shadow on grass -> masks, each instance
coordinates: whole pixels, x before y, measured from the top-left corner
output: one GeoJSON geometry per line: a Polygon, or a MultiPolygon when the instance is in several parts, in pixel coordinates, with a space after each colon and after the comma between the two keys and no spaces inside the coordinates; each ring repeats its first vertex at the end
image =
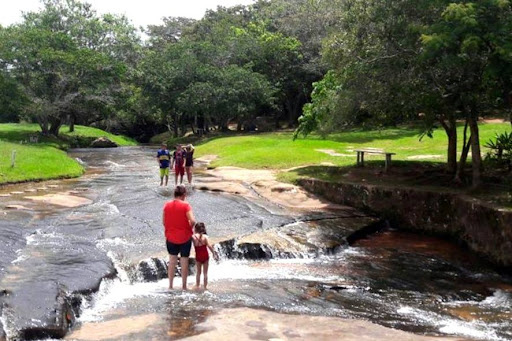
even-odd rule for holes
{"type": "MultiPolygon", "coordinates": [[[[308,136],[306,139],[324,140],[329,140],[342,143],[368,143],[373,141],[386,140],[394,140],[416,136],[419,140],[422,130],[421,128],[415,127],[398,127],[394,128],[388,128],[380,130],[371,129],[355,129],[345,130],[338,133],[334,133],[323,136],[313,134],[308,136]]],[[[303,139],[301,136],[299,139],[303,139]]]]}
{"type": "Polygon", "coordinates": [[[40,133],[40,130],[34,129],[32,129],[28,127],[23,127],[21,128],[16,128],[10,129],[6,128],[0,129],[0,139],[12,142],[21,142],[27,140],[28,140],[30,135],[36,135],[40,133]]]}
{"type": "Polygon", "coordinates": [[[384,170],[384,161],[376,161],[370,161],[365,163],[365,167],[359,167],[354,165],[344,166],[309,166],[295,169],[290,172],[294,175],[290,179],[309,178],[314,178],[331,182],[349,181],[356,182],[365,182],[378,184],[397,185],[426,186],[450,186],[452,183],[452,176],[445,171],[445,164],[441,163],[425,161],[402,161],[404,160],[393,161],[392,167],[386,173],[384,170]]]}
{"type": "MultiPolygon", "coordinates": [[[[192,135],[185,137],[172,138],[168,138],[164,140],[167,144],[169,148],[171,148],[178,144],[182,144],[183,145],[188,144],[192,144],[195,146],[199,146],[218,139],[225,138],[234,137],[255,136],[272,133],[274,132],[247,132],[227,131],[229,132],[214,131],[200,137],[196,135],[192,135]]],[[[274,133],[279,133],[279,130],[274,133]]]]}

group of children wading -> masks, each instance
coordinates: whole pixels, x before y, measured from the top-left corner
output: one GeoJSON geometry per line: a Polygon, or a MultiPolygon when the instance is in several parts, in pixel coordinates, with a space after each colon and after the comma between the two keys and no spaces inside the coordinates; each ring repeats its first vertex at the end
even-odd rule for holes
{"type": "Polygon", "coordinates": [[[196,290],[200,287],[201,274],[203,274],[203,288],[207,290],[208,279],[209,255],[208,248],[213,254],[216,260],[218,257],[207,236],[205,223],[196,222],[190,204],[186,201],[187,191],[183,184],[183,177],[186,171],[189,185],[192,181],[192,172],[194,147],[190,144],[184,147],[178,144],[171,156],[166,144],[162,143],[161,148],[157,153],[157,158],[160,169],[160,186],[167,186],[168,182],[169,170],[174,168],[175,176],[174,200],[167,202],[163,209],[163,222],[165,233],[167,250],[170,256],[168,268],[169,288],[173,290],[173,283],[179,254],[183,289],[186,290],[189,265],[189,259],[192,243],[195,249],[196,271],[196,290]],[[180,185],[178,185],[178,176],[180,176],[180,185]]]}
{"type": "Polygon", "coordinates": [[[160,169],[160,186],[167,186],[170,169],[173,169],[175,173],[175,185],[178,185],[178,177],[180,177],[180,184],[183,184],[183,177],[186,171],[188,183],[191,184],[192,180],[193,157],[194,151],[194,147],[190,144],[184,147],[178,143],[175,150],[171,155],[167,147],[166,143],[162,143],[161,146],[157,153],[157,159],[160,169]]]}

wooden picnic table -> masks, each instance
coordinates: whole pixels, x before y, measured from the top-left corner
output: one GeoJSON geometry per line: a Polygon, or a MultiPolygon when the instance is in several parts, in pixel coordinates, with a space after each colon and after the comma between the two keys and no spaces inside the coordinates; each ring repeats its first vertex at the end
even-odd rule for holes
{"type": "Polygon", "coordinates": [[[365,153],[370,154],[378,154],[385,155],[385,171],[387,171],[389,167],[390,169],[392,155],[396,155],[396,153],[387,152],[380,149],[370,148],[367,148],[363,149],[356,149],[357,155],[357,165],[363,167],[364,167],[364,155],[365,153]]]}

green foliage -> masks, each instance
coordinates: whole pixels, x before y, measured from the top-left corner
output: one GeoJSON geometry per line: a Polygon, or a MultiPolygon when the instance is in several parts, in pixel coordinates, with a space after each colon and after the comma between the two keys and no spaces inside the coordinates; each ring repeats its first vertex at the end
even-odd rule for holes
{"type": "Polygon", "coordinates": [[[62,124],[68,119],[74,122],[78,120],[88,124],[99,120],[111,111],[115,101],[114,97],[120,86],[120,82],[127,70],[128,63],[134,60],[135,54],[132,49],[137,40],[132,27],[128,25],[125,18],[111,15],[98,16],[89,4],[76,1],[43,0],[43,11],[24,13],[24,21],[20,24],[11,26],[0,31],[0,57],[3,69],[18,81],[30,102],[26,110],[27,118],[38,122],[44,134],[50,133],[57,135],[62,124]]]}
{"type": "Polygon", "coordinates": [[[497,133],[494,138],[489,140],[485,145],[486,148],[491,149],[487,155],[488,159],[494,160],[501,164],[506,164],[510,168],[512,165],[512,131],[508,132],[506,131],[502,133],[497,133]]]}
{"type": "Polygon", "coordinates": [[[340,89],[337,80],[333,71],[329,71],[321,81],[313,83],[313,91],[311,95],[311,103],[307,103],[303,108],[303,113],[299,120],[299,125],[294,134],[294,140],[301,135],[305,137],[314,131],[319,131],[323,134],[331,130],[334,125],[333,121],[336,117],[338,102],[333,100],[340,89]]]}
{"type": "Polygon", "coordinates": [[[0,122],[17,122],[22,113],[24,105],[27,103],[27,99],[16,81],[6,72],[0,71],[0,122]]]}

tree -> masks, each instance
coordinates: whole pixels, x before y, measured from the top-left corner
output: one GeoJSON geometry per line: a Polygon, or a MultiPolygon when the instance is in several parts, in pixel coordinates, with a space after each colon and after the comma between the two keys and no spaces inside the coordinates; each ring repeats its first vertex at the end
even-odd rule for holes
{"type": "Polygon", "coordinates": [[[133,47],[137,42],[137,37],[125,18],[111,15],[98,16],[89,4],[73,0],[43,0],[43,11],[25,13],[23,23],[12,26],[2,31],[2,48],[0,52],[3,67],[19,82],[30,101],[27,111],[39,124],[44,134],[58,135],[60,127],[66,120],[71,121],[71,127],[75,120],[88,118],[94,113],[101,113],[115,102],[115,97],[128,64],[136,61],[137,54],[133,47]]]}
{"type": "MultiPolygon", "coordinates": [[[[436,9],[436,1],[390,0],[379,1],[369,0],[345,0],[341,6],[342,16],[337,28],[324,41],[324,60],[332,69],[325,77],[324,81],[317,82],[313,93],[318,95],[312,105],[305,106],[301,124],[320,127],[324,131],[339,129],[348,125],[367,125],[375,126],[395,124],[415,117],[419,111],[419,102],[413,97],[425,82],[422,78],[418,78],[420,67],[418,63],[420,28],[431,21],[436,9]],[[321,120],[316,124],[310,125],[309,119],[321,120]],[[311,115],[311,109],[317,114],[311,115]]],[[[299,131],[308,132],[300,126],[299,131]]]]}
{"type": "Polygon", "coordinates": [[[17,122],[22,114],[23,108],[26,104],[27,100],[22,91],[17,83],[10,75],[7,71],[3,70],[0,73],[0,122],[17,122]]]}
{"type": "MultiPolygon", "coordinates": [[[[482,161],[478,125],[478,118],[490,110],[505,106],[507,100],[501,100],[510,93],[509,80],[512,74],[512,4],[507,0],[485,0],[477,2],[464,1],[457,3],[450,3],[444,10],[440,19],[428,27],[422,37],[422,41],[424,48],[423,54],[430,63],[430,67],[435,68],[442,77],[436,77],[439,84],[447,90],[446,96],[453,98],[458,104],[459,108],[465,119],[471,135],[468,141],[471,147],[472,161],[472,180],[473,186],[477,187],[481,184],[482,170],[482,161]]],[[[469,148],[464,146],[461,160],[462,170],[469,148]]]]}

